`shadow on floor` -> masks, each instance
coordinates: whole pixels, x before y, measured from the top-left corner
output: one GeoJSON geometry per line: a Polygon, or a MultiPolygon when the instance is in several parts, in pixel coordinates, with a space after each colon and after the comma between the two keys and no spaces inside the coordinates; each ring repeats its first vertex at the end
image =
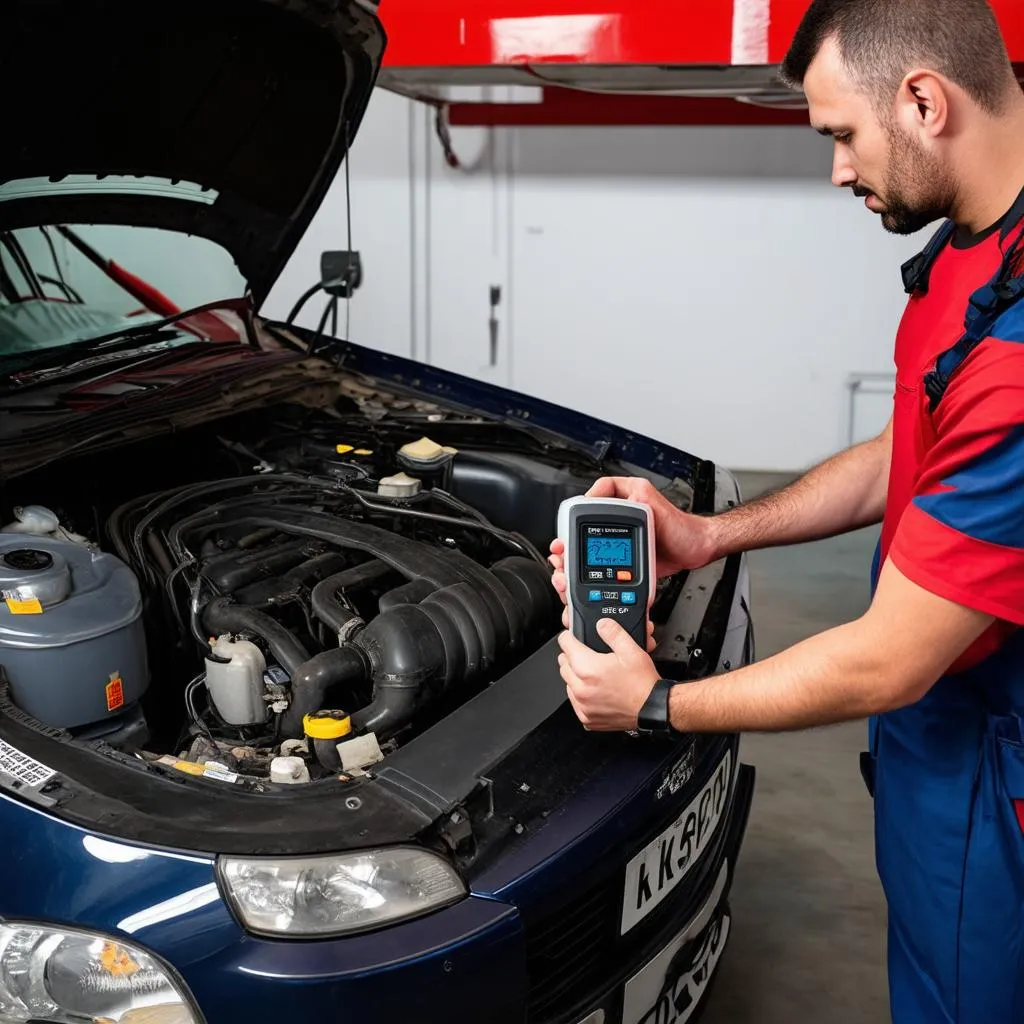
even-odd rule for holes
{"type": "MultiPolygon", "coordinates": [[[[858,757],[866,738],[866,724],[855,724],[782,736],[745,736],[740,750],[744,760],[757,766],[758,780],[749,826],[732,894],[733,936],[703,1024],[879,1024],[889,1019],[883,961],[884,902],[875,870],[871,804],[859,774],[858,757]]],[[[868,574],[878,531],[873,529],[818,543],[750,555],[751,586],[758,659],[763,659],[811,635],[860,615],[869,602],[868,574]]],[[[787,481],[763,474],[739,474],[745,499],[787,481]]]]}

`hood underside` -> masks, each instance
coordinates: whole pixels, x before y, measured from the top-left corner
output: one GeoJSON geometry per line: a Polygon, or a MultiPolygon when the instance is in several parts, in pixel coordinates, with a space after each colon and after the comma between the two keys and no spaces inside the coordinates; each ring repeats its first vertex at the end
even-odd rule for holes
{"type": "Polygon", "coordinates": [[[257,302],[266,295],[322,200],[359,125],[375,81],[386,41],[373,2],[354,0],[177,0],[172,4],[141,4],[124,0],[6,0],[0,11],[0,83],[9,101],[5,113],[6,141],[0,148],[0,231],[63,222],[145,225],[196,234],[213,240],[232,253],[257,302]]]}

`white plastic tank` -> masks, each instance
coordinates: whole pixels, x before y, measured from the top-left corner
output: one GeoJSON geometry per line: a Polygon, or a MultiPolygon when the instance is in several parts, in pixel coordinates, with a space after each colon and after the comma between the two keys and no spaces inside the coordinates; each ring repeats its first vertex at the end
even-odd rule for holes
{"type": "Polygon", "coordinates": [[[262,652],[254,643],[246,640],[235,640],[226,634],[217,638],[211,650],[212,656],[206,659],[206,684],[212,701],[220,717],[229,725],[240,726],[261,724],[267,721],[269,712],[267,703],[264,699],[266,662],[262,652]]]}

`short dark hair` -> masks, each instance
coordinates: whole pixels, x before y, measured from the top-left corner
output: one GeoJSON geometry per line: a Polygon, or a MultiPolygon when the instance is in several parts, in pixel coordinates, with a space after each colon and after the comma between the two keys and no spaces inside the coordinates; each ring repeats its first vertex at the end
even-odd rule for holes
{"type": "Polygon", "coordinates": [[[882,106],[895,96],[903,77],[916,66],[926,66],[963,88],[978,104],[991,113],[1000,113],[1005,107],[1011,82],[1017,81],[998,22],[987,0],[813,0],[799,27],[781,69],[781,79],[793,89],[801,88],[808,70],[824,43],[835,38],[843,61],[853,77],[882,106]]]}

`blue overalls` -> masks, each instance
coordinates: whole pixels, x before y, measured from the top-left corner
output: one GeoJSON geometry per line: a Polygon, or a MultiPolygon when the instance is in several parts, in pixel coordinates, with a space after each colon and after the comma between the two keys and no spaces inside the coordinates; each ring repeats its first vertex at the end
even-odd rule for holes
{"type": "MultiPolygon", "coordinates": [[[[877,865],[889,905],[889,972],[893,1024],[1024,1024],[1024,809],[1024,749],[1024,630],[1018,630],[980,664],[940,679],[925,697],[914,705],[873,718],[869,725],[869,750],[861,761],[865,780],[874,797],[877,865]]],[[[932,410],[941,403],[952,377],[975,348],[991,335],[1024,343],[1024,278],[1013,278],[1008,258],[996,278],[972,297],[962,340],[941,356],[924,385],[932,410]]],[[[914,266],[917,282],[923,279],[953,229],[947,224],[914,266]]],[[[1024,465],[1009,465],[1006,460],[989,470],[1024,480],[1024,465]]],[[[872,591],[878,583],[880,548],[872,568],[872,591]]],[[[1022,494],[1019,530],[1024,536],[1024,498],[1022,494]]]]}

